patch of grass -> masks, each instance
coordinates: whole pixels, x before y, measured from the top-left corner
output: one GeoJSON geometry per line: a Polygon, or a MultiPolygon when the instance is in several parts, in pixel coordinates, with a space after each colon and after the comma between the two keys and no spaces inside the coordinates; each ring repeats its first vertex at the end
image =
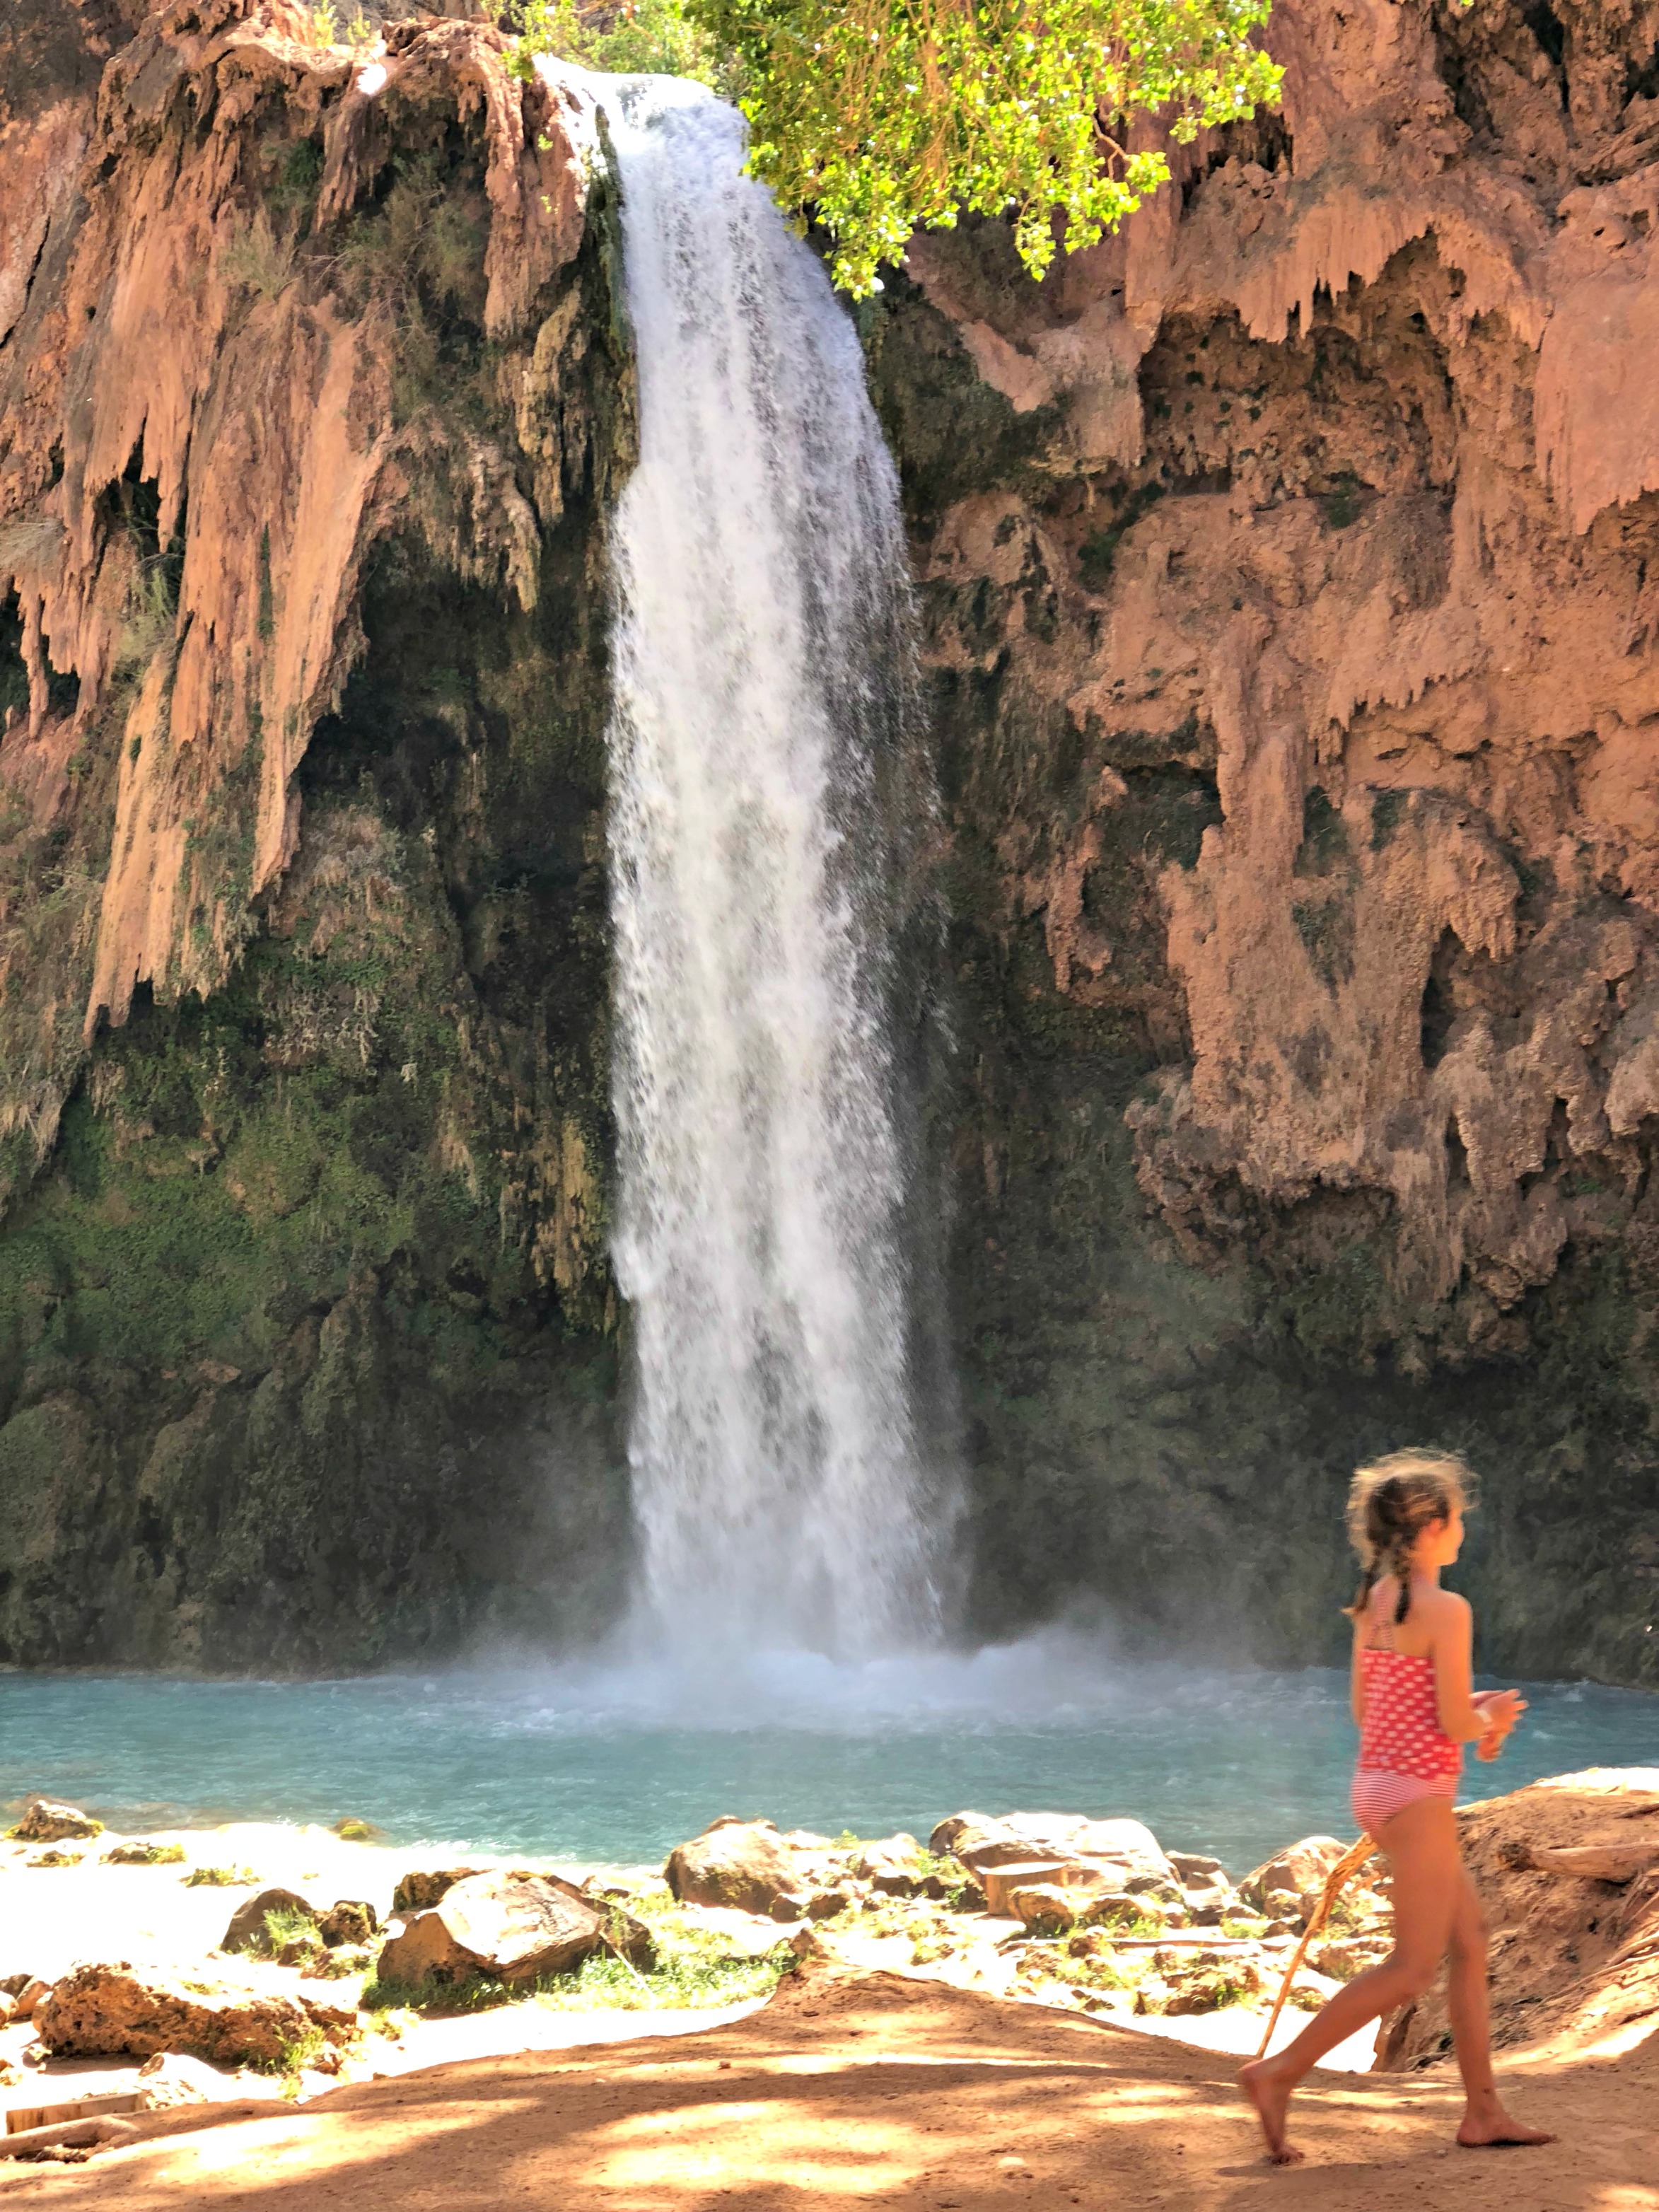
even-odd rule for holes
{"type": "Polygon", "coordinates": [[[260,1878],[252,1869],[227,1866],[204,1866],[194,1868],[182,1878],[184,1886],[217,1887],[254,1886],[260,1878]]]}
{"type": "Polygon", "coordinates": [[[277,2058],[264,2069],[283,2075],[283,2094],[289,2099],[298,2095],[304,2075],[330,2047],[328,2038],[320,2027],[310,2027],[294,2038],[281,2044],[277,2058]]]}
{"type": "Polygon", "coordinates": [[[233,282],[270,300],[276,300],[294,279],[297,242],[290,234],[278,234],[265,207],[260,206],[246,226],[239,226],[224,252],[222,264],[225,275],[233,282]]]}
{"type": "Polygon", "coordinates": [[[316,1921],[310,1914],[289,1906],[278,1906],[267,1911],[264,1917],[266,1944],[272,1952],[279,1951],[290,1942],[308,1942],[321,1947],[321,1937],[316,1921]]]}

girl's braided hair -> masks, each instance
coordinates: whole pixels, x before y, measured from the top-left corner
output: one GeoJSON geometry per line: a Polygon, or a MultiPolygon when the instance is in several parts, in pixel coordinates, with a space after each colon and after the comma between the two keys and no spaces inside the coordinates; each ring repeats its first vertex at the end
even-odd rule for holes
{"type": "Polygon", "coordinates": [[[1473,1503],[1477,1481],[1468,1464],[1455,1454],[1410,1449],[1394,1452],[1356,1472],[1350,1489],[1346,1515],[1348,1534],[1362,1561],[1362,1577],[1354,1601],[1346,1610],[1356,1620],[1364,1614],[1374,1588],[1385,1573],[1393,1573],[1400,1584],[1395,1623],[1406,1620],[1410,1604],[1410,1553],[1423,1530],[1436,1521],[1445,1520],[1473,1503]]]}

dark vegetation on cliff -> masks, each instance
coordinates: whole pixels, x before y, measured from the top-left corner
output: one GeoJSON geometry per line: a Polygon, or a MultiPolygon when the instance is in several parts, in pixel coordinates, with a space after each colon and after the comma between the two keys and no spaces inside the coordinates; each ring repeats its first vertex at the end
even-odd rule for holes
{"type": "MultiPolygon", "coordinates": [[[[1175,187],[1035,287],[996,224],[924,239],[859,318],[910,506],[944,813],[953,1054],[933,1066],[928,1121],[949,1184],[948,1317],[966,1409],[972,1627],[1002,1633],[1102,1597],[1152,1646],[1325,1656],[1345,1583],[1336,1501],[1357,1455],[1416,1439],[1462,1446],[1492,1478],[1468,1559],[1492,1664],[1659,1680],[1659,1216],[1650,1173],[1659,1118],[1659,404],[1644,318],[1659,206],[1659,7],[1280,3],[1269,37],[1286,70],[1285,110],[1174,151],[1175,187]]],[[[155,15],[33,0],[0,32],[0,1657],[249,1666],[366,1663],[500,1632],[578,1638],[615,1610],[629,1541],[617,1395],[622,1325],[606,1268],[604,526],[632,435],[607,206],[583,199],[574,118],[506,70],[493,28],[422,17],[390,27],[387,86],[372,100],[285,0],[186,0],[155,15]]]]}

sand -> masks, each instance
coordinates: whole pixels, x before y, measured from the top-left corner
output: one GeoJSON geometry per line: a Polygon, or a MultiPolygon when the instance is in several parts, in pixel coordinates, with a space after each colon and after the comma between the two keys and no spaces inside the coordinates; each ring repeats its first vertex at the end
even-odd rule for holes
{"type": "Polygon", "coordinates": [[[479,2061],[334,2091],[297,2110],[246,2113],[102,2153],[84,2166],[20,2169],[0,2178],[0,2198],[100,2212],[185,2205],[250,2212],[382,2212],[388,2204],[429,2212],[479,2212],[522,2203],[565,2212],[831,2212],[846,2207],[975,2212],[993,2207],[1233,2212],[1659,2212],[1659,2051],[1651,2042],[1613,2057],[1506,2066],[1503,2080],[1516,2108],[1563,2136],[1545,2150],[1467,2154],[1450,2147],[1459,2103],[1453,2085],[1418,2076],[1327,2081],[1302,2099],[1297,2128],[1310,2162],[1291,2171],[1265,2166],[1223,2060],[1084,2018],[886,1974],[825,1968],[790,1981],[762,2012],[672,2043],[647,2038],[586,2051],[479,2061]]]}

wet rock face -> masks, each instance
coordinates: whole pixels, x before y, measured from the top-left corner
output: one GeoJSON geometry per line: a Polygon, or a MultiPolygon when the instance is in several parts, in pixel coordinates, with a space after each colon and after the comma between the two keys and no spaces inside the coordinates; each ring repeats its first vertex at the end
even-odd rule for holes
{"type": "Polygon", "coordinates": [[[1659,1505],[1647,1333],[1656,1302],[1650,1168],[1659,1099],[1659,814],[1654,807],[1659,422],[1641,362],[1659,146],[1646,91],[1651,14],[1589,3],[1537,21],[1496,4],[1325,9],[1280,0],[1267,36],[1288,70],[1283,115],[1200,142],[1175,189],[1109,241],[1029,284],[995,225],[923,239],[864,325],[876,391],[907,477],[946,796],[958,1066],[937,1087],[952,1146],[955,1263],[976,1507],[975,1606],[988,1626],[1038,1616],[1066,1579],[1143,1621],[1303,1651],[1339,1626],[1340,1481],[1364,1454],[1436,1435],[1462,1443],[1493,1478],[1468,1560],[1495,1657],[1651,1679],[1659,1505]],[[1261,1588],[1270,1525],[1297,1565],[1261,1588]]]}
{"type": "Polygon", "coordinates": [[[0,38],[0,1656],[301,1667],[452,1645],[483,1626],[580,1637],[611,1613],[626,1554],[626,1501],[611,1414],[616,1310],[605,1252],[603,514],[631,449],[631,386],[610,310],[606,208],[584,193],[574,109],[508,76],[493,27],[428,16],[392,24],[378,94],[282,0],[122,10],[27,0],[0,38]]]}

